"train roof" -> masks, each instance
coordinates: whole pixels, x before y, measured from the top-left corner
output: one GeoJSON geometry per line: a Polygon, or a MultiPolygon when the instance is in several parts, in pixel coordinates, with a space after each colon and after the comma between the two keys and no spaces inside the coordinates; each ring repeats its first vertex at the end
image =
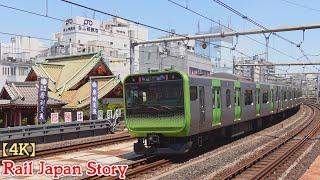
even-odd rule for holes
{"type": "MultiPolygon", "coordinates": [[[[229,81],[238,81],[248,83],[255,83],[257,82],[253,82],[244,77],[235,75],[234,74],[219,72],[220,73],[215,73],[210,75],[210,76],[193,75],[189,75],[190,77],[199,78],[211,79],[215,78],[217,79],[229,81]]],[[[260,83],[258,84],[265,85],[270,85],[286,87],[292,87],[290,86],[281,84],[265,83],[260,83]]]]}
{"type": "MultiPolygon", "coordinates": [[[[214,73],[208,76],[200,75],[188,75],[190,77],[197,78],[210,79],[214,79],[212,78],[228,81],[238,81],[248,83],[255,83],[257,82],[253,82],[244,77],[235,75],[233,74],[221,72],[217,73],[214,73]]],[[[166,71],[160,71],[144,73],[141,73],[129,75],[126,77],[124,81],[128,78],[127,77],[131,76],[148,75],[166,73],[172,73],[174,72],[187,75],[186,73],[182,71],[174,70],[170,70],[166,71]]],[[[258,84],[265,85],[269,85],[285,87],[290,87],[292,86],[290,86],[281,84],[265,83],[260,83],[258,84]]],[[[293,88],[295,88],[296,87],[292,87],[293,88]]]]}

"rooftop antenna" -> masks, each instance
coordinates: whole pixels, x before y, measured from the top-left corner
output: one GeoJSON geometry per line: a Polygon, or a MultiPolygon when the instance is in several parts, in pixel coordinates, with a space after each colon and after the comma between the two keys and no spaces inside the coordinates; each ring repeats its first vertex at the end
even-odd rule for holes
{"type": "Polygon", "coordinates": [[[198,20],[198,33],[200,33],[200,20],[198,20]]]}

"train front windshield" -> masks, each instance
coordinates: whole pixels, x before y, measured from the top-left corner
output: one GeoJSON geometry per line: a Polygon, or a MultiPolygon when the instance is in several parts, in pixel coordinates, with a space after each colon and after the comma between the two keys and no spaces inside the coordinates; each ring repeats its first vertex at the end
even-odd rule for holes
{"type": "Polygon", "coordinates": [[[183,84],[181,76],[177,74],[168,74],[164,75],[159,75],[137,76],[133,77],[127,81],[125,85],[126,93],[126,107],[127,115],[130,116],[142,117],[143,116],[173,116],[178,113],[180,114],[183,113],[183,106],[184,102],[183,93],[183,84]]]}

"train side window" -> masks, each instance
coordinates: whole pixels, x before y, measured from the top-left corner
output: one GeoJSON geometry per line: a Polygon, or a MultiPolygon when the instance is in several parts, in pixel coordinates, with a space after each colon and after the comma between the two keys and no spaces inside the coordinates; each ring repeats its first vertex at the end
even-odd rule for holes
{"type": "Polygon", "coordinates": [[[141,95],[142,93],[142,102],[145,103],[147,102],[147,96],[146,92],[142,92],[141,95]]]}
{"type": "Polygon", "coordinates": [[[268,91],[264,91],[266,92],[263,92],[263,102],[264,104],[268,103],[268,91]]]}
{"type": "Polygon", "coordinates": [[[231,108],[231,96],[230,89],[227,89],[226,92],[226,106],[229,108],[231,108]]]}
{"type": "Polygon", "coordinates": [[[237,104],[238,102],[237,106],[240,106],[240,94],[238,97],[238,101],[237,104]]]}
{"type": "Polygon", "coordinates": [[[220,108],[221,107],[220,102],[220,89],[217,89],[217,108],[220,108]]]}
{"type": "Polygon", "coordinates": [[[291,91],[289,89],[288,94],[288,98],[290,101],[291,97],[291,91]]]}
{"type": "Polygon", "coordinates": [[[256,95],[257,99],[257,104],[260,104],[260,89],[257,89],[257,97],[256,95]]]}
{"type": "Polygon", "coordinates": [[[197,86],[190,86],[190,99],[191,101],[195,101],[197,98],[197,86]]]}
{"type": "Polygon", "coordinates": [[[245,95],[244,93],[245,97],[245,105],[253,105],[253,91],[251,90],[245,90],[245,95]]]}

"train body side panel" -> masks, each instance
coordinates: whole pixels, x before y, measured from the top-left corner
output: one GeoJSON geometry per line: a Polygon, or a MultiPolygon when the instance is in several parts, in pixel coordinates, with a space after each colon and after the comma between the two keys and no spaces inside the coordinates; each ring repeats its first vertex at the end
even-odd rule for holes
{"type": "Polygon", "coordinates": [[[250,120],[256,118],[256,85],[255,83],[241,82],[241,121],[245,121],[250,120]],[[246,91],[252,91],[252,103],[246,105],[245,100],[246,97],[245,96],[246,91]]]}
{"type": "Polygon", "coordinates": [[[191,120],[190,125],[190,131],[189,135],[192,135],[208,131],[212,129],[212,101],[211,103],[212,97],[212,87],[211,89],[212,84],[211,79],[198,78],[190,77],[190,86],[196,86],[197,88],[197,99],[193,101],[190,101],[191,120]],[[202,88],[204,92],[199,92],[201,91],[202,88]],[[201,104],[203,103],[203,107],[201,107],[202,105],[201,104]],[[200,114],[203,113],[202,115],[200,114]]]}
{"type": "Polygon", "coordinates": [[[234,95],[235,97],[234,90],[234,82],[232,81],[221,80],[221,108],[222,112],[221,117],[221,122],[222,126],[226,126],[230,125],[234,123],[235,116],[234,109],[234,95]],[[230,92],[230,99],[227,97],[229,96],[227,92],[230,92]],[[230,102],[227,102],[228,101],[230,102]]]}
{"type": "Polygon", "coordinates": [[[266,116],[270,114],[269,96],[271,95],[270,92],[270,86],[265,84],[261,84],[261,92],[262,96],[261,107],[261,116],[266,116]]]}

